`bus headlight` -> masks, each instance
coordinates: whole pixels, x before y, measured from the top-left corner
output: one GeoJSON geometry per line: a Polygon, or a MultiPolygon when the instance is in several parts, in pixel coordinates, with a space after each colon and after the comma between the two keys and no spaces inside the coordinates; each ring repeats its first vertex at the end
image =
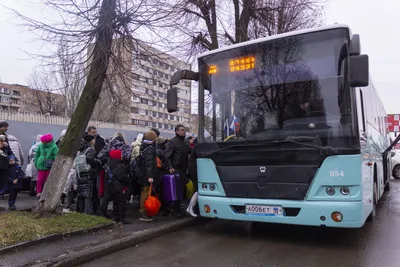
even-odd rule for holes
{"type": "Polygon", "coordinates": [[[216,187],[215,186],[214,184],[210,184],[210,190],[213,191],[214,191],[216,187]]]}
{"type": "Polygon", "coordinates": [[[335,190],[334,187],[329,187],[326,189],[326,193],[331,196],[335,194],[335,190]]]}
{"type": "Polygon", "coordinates": [[[349,195],[350,191],[351,190],[347,187],[341,187],[340,190],[341,194],[345,195],[349,195]]]}
{"type": "Polygon", "coordinates": [[[205,184],[202,184],[202,188],[205,192],[207,189],[207,184],[203,183],[205,184]]]}

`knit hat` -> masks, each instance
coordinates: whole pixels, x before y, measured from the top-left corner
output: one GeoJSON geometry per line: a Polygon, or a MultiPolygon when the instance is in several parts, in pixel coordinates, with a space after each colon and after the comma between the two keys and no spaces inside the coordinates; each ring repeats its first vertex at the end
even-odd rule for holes
{"type": "Polygon", "coordinates": [[[113,149],[115,150],[111,150],[109,153],[110,158],[112,159],[116,159],[121,160],[122,158],[122,151],[117,149],[113,149]]]}
{"type": "Polygon", "coordinates": [[[10,155],[8,158],[10,159],[8,160],[15,160],[16,159],[14,155],[10,155]]]}
{"type": "Polygon", "coordinates": [[[45,134],[39,139],[44,143],[49,143],[53,141],[53,138],[52,134],[48,133],[50,134],[45,134]]]}
{"type": "Polygon", "coordinates": [[[84,138],[85,141],[90,142],[95,139],[95,137],[91,135],[85,135],[84,138]]]}
{"type": "Polygon", "coordinates": [[[154,131],[150,130],[150,131],[146,133],[144,137],[145,137],[146,140],[153,141],[157,138],[157,135],[154,131]]]}
{"type": "Polygon", "coordinates": [[[0,122],[0,128],[4,127],[8,127],[9,126],[8,122],[7,122],[3,120],[1,121],[0,122]]]}
{"type": "Polygon", "coordinates": [[[155,132],[158,138],[160,135],[160,133],[158,129],[154,128],[152,128],[151,131],[155,132]]]}

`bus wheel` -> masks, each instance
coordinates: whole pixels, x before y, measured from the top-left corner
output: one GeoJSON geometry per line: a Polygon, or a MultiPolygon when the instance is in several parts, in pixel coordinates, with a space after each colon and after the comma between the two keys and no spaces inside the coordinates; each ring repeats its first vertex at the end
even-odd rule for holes
{"type": "Polygon", "coordinates": [[[395,179],[400,179],[400,165],[397,165],[393,168],[392,175],[395,179]]]}
{"type": "Polygon", "coordinates": [[[377,186],[376,182],[374,182],[373,189],[373,211],[372,209],[371,213],[367,219],[369,221],[373,221],[376,215],[376,202],[377,202],[376,200],[378,199],[377,194],[377,186]]]}

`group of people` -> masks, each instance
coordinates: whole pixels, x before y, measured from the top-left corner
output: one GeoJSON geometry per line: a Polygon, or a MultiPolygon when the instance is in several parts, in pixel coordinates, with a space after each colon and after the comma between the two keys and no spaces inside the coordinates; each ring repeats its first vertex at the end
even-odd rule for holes
{"type": "Polygon", "coordinates": [[[5,121],[0,121],[0,193],[1,199],[4,199],[4,194],[8,189],[9,193],[8,205],[10,210],[16,210],[15,201],[16,203],[17,196],[21,186],[22,179],[26,176],[21,167],[24,163],[24,155],[20,144],[17,138],[11,135],[7,135],[9,124],[5,121]]]}
{"type": "MultiPolygon", "coordinates": [[[[162,204],[161,215],[181,216],[186,212],[181,202],[182,196],[172,203],[163,200],[162,190],[163,176],[169,174],[179,174],[179,188],[185,188],[188,178],[192,179],[194,185],[197,189],[197,176],[194,164],[190,169],[190,156],[196,140],[193,136],[187,137],[184,125],[177,125],[175,129],[175,136],[171,138],[160,136],[160,131],[154,128],[145,133],[138,135],[133,142],[129,145],[122,134],[118,132],[111,139],[104,139],[97,132],[96,126],[89,126],[81,141],[80,147],[68,176],[61,200],[65,212],[71,211],[74,203],[76,204],[76,211],[94,215],[102,215],[122,223],[130,223],[131,219],[126,216],[126,205],[137,199],[140,204],[140,221],[153,221],[152,217],[147,216],[144,204],[151,188],[155,189],[155,193],[162,204]],[[112,203],[113,217],[108,214],[110,201],[112,203]]],[[[31,177],[30,195],[40,198],[59,149],[63,142],[66,130],[63,130],[59,139],[55,141],[51,134],[38,135],[29,152],[27,163],[26,173],[23,172],[24,157],[21,146],[15,137],[6,134],[9,126],[7,122],[0,120],[0,196],[7,190],[9,194],[9,210],[16,210],[15,203],[22,179],[26,176],[31,177]]],[[[193,209],[197,200],[197,192],[186,209],[192,216],[196,216],[193,209]]],[[[185,194],[182,189],[178,194],[185,194]]]]}
{"type": "MultiPolygon", "coordinates": [[[[184,188],[187,180],[189,157],[196,138],[187,138],[184,125],[178,125],[175,130],[176,136],[170,139],[160,136],[160,132],[154,128],[143,134],[139,134],[130,146],[122,134],[118,132],[109,140],[104,140],[93,126],[89,127],[83,139],[73,167],[67,180],[63,196],[67,198],[66,211],[70,210],[74,197],[77,196],[77,211],[95,215],[99,210],[103,216],[109,217],[108,207],[111,200],[113,204],[113,219],[117,222],[130,223],[130,218],[126,218],[126,202],[138,197],[140,205],[140,221],[153,221],[152,217],[147,216],[144,204],[150,193],[151,184],[159,199],[163,202],[162,189],[162,177],[166,174],[179,174],[180,188],[184,188]]],[[[180,215],[184,212],[181,201],[177,200],[173,203],[164,202],[162,206],[162,213],[166,215],[180,215]]],[[[188,211],[194,216],[193,208],[189,207],[188,211]]],[[[184,190],[178,192],[183,194],[184,190]]]]}

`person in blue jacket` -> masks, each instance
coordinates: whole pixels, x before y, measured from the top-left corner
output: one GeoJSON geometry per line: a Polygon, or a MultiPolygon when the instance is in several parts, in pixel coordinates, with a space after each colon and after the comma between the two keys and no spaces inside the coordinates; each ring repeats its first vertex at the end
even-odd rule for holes
{"type": "Polygon", "coordinates": [[[12,156],[9,156],[9,167],[8,172],[7,187],[9,190],[9,199],[8,203],[9,207],[9,210],[16,210],[15,202],[17,197],[18,191],[21,187],[21,183],[24,176],[25,175],[20,165],[17,163],[14,155],[10,155],[12,156]]]}

